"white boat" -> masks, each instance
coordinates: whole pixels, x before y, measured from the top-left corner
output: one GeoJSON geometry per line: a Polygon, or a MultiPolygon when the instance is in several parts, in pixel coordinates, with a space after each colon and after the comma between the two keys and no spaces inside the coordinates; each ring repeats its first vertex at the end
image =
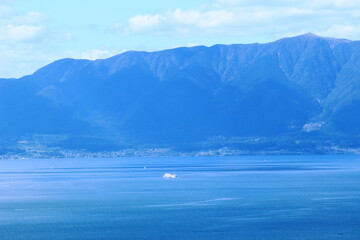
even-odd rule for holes
{"type": "Polygon", "coordinates": [[[163,175],[163,178],[177,178],[177,175],[176,174],[166,173],[163,175]]]}

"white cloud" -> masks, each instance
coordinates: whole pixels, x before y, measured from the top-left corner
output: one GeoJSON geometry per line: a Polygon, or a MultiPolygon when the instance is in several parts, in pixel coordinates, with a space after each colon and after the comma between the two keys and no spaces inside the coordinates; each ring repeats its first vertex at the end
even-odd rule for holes
{"type": "Polygon", "coordinates": [[[0,61],[0,78],[13,77],[21,77],[25,75],[33,73],[37,69],[52,61],[57,60],[42,51],[38,47],[26,44],[21,44],[16,46],[16,48],[5,45],[0,45],[0,52],[1,56],[0,61]]]}
{"type": "Polygon", "coordinates": [[[128,30],[134,32],[139,32],[152,30],[157,27],[164,18],[159,15],[135,15],[128,20],[129,23],[128,30]]]}
{"type": "Polygon", "coordinates": [[[351,36],[352,39],[360,39],[359,31],[357,26],[360,19],[360,0],[290,0],[286,1],[280,0],[275,0],[271,1],[265,0],[214,0],[211,4],[191,9],[176,9],[165,12],[152,15],[137,15],[129,19],[129,24],[121,27],[126,34],[146,34],[161,35],[175,37],[246,37],[253,39],[257,36],[265,36],[272,39],[292,33],[296,34],[306,32],[313,32],[316,34],[330,34],[335,33],[335,29],[339,29],[336,36],[343,32],[344,37],[351,36]]]}
{"type": "Polygon", "coordinates": [[[0,44],[6,44],[9,40],[12,44],[15,42],[19,42],[30,41],[38,39],[42,35],[43,35],[46,29],[43,23],[47,18],[41,13],[33,11],[22,13],[16,12],[11,6],[12,0],[0,0],[0,44]]]}
{"type": "Polygon", "coordinates": [[[47,36],[47,29],[45,26],[46,17],[42,14],[38,12],[30,12],[20,13],[15,11],[12,7],[13,0],[0,0],[0,56],[1,54],[0,63],[0,77],[20,77],[24,75],[32,73],[37,68],[41,67],[51,59],[49,55],[43,51],[41,45],[47,36]]]}
{"type": "Polygon", "coordinates": [[[313,0],[311,1],[310,1],[313,6],[322,7],[334,7],[347,8],[360,7],[360,1],[358,0],[313,0]]]}
{"type": "MultiPolygon", "coordinates": [[[[266,5],[273,5],[271,6],[278,5],[283,5],[285,1],[281,0],[271,0],[273,1],[265,0],[256,0],[258,1],[250,0],[217,0],[213,3],[220,5],[233,5],[231,6],[238,5],[247,6],[252,5],[250,6],[259,5],[263,6],[266,5]]],[[[300,1],[298,0],[288,0],[285,5],[291,5],[291,3],[300,1]]]]}
{"type": "Polygon", "coordinates": [[[25,24],[23,23],[30,24],[42,24],[43,22],[48,20],[46,16],[43,14],[39,12],[32,11],[24,14],[12,16],[9,20],[12,24],[25,24]]]}
{"type": "MultiPolygon", "coordinates": [[[[200,28],[206,29],[219,27],[225,24],[229,24],[236,19],[233,12],[228,11],[224,10],[211,10],[202,12],[197,10],[189,10],[187,11],[179,9],[174,9],[176,10],[166,12],[166,13],[159,15],[138,15],[131,17],[128,21],[129,23],[125,30],[128,33],[141,33],[146,32],[161,33],[165,33],[171,31],[182,33],[185,31],[195,28],[200,28]]],[[[118,29],[121,25],[117,24],[112,28],[118,29]]]]}
{"type": "Polygon", "coordinates": [[[360,0],[286,0],[288,1],[280,0],[271,0],[273,1],[265,0],[255,0],[257,1],[251,0],[215,0],[214,4],[218,6],[223,6],[227,5],[236,6],[267,6],[271,7],[284,6],[289,6],[324,7],[340,7],[347,8],[356,7],[360,6],[360,0]]]}
{"type": "MultiPolygon", "coordinates": [[[[19,77],[26,75],[31,74],[38,69],[56,60],[68,57],[93,60],[101,58],[106,58],[115,55],[117,49],[106,51],[106,43],[99,47],[95,46],[93,49],[87,50],[83,43],[84,39],[80,35],[89,28],[92,32],[86,37],[91,37],[94,32],[98,34],[101,31],[94,31],[94,26],[71,26],[55,22],[42,13],[33,11],[23,12],[19,12],[15,10],[12,4],[12,0],[5,1],[0,0],[0,78],[19,77]]],[[[97,44],[102,44],[98,41],[97,44]]]]}
{"type": "Polygon", "coordinates": [[[44,32],[45,31],[45,27],[40,25],[14,25],[10,24],[5,26],[0,26],[0,42],[3,41],[15,41],[19,42],[30,41],[34,40],[41,36],[44,32]]]}
{"type": "Polygon", "coordinates": [[[206,11],[202,12],[194,10],[185,11],[180,9],[175,10],[167,13],[165,19],[172,21],[181,25],[189,26],[193,26],[203,28],[212,28],[222,26],[222,25],[232,23],[230,22],[236,19],[234,13],[226,10],[214,10],[206,11]]]}
{"type": "Polygon", "coordinates": [[[99,49],[91,49],[93,50],[83,51],[79,52],[71,51],[66,52],[67,57],[69,57],[79,59],[86,59],[91,60],[102,59],[110,57],[119,52],[115,51],[111,51],[99,49]]]}
{"type": "Polygon", "coordinates": [[[360,35],[360,27],[357,25],[349,25],[343,24],[345,25],[334,25],[323,31],[319,31],[318,34],[324,36],[330,36],[338,38],[354,39],[358,39],[360,35]]]}

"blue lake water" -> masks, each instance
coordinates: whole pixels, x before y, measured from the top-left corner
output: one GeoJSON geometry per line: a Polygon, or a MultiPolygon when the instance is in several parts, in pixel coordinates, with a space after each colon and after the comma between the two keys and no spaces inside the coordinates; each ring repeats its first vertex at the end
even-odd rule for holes
{"type": "Polygon", "coordinates": [[[0,239],[130,239],[240,239],[244,240],[289,239],[327,239],[360,239],[360,156],[268,156],[161,158],[85,159],[0,160],[0,239]],[[165,179],[161,176],[166,172],[178,174],[178,179],[165,179]]]}

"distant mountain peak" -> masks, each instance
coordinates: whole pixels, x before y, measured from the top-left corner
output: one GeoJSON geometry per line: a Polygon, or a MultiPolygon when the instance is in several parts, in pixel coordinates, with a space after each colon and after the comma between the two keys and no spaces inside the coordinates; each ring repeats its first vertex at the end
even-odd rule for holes
{"type": "Polygon", "coordinates": [[[300,37],[304,37],[319,38],[323,38],[320,36],[315,34],[308,32],[310,33],[305,33],[298,36],[300,37]]]}
{"type": "Polygon", "coordinates": [[[339,44],[345,43],[349,43],[354,42],[351,40],[342,38],[338,38],[326,37],[321,36],[311,33],[304,33],[306,34],[296,35],[298,36],[287,37],[280,39],[277,41],[276,42],[280,41],[281,42],[291,40],[295,40],[303,42],[314,41],[318,41],[327,42],[331,48],[333,48],[339,44]]]}
{"type": "Polygon", "coordinates": [[[321,36],[311,33],[304,33],[306,34],[302,34],[298,36],[295,37],[298,37],[310,39],[312,38],[315,39],[313,38],[321,39],[333,42],[352,42],[351,40],[342,38],[325,37],[321,36]]]}

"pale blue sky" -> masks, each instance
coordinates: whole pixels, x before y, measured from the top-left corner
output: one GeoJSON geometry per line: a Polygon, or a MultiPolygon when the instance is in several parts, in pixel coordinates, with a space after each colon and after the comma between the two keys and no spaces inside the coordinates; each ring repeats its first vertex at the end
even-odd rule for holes
{"type": "Polygon", "coordinates": [[[150,1],[140,0],[127,1],[105,0],[0,0],[0,69],[0,77],[19,77],[33,72],[37,69],[55,60],[66,57],[95,59],[108,57],[129,50],[140,50],[151,51],[182,46],[205,45],[237,43],[262,42],[272,41],[282,37],[292,36],[307,32],[312,32],[319,35],[360,40],[360,0],[354,0],[231,0],[171,0],[154,0],[150,1]]]}

